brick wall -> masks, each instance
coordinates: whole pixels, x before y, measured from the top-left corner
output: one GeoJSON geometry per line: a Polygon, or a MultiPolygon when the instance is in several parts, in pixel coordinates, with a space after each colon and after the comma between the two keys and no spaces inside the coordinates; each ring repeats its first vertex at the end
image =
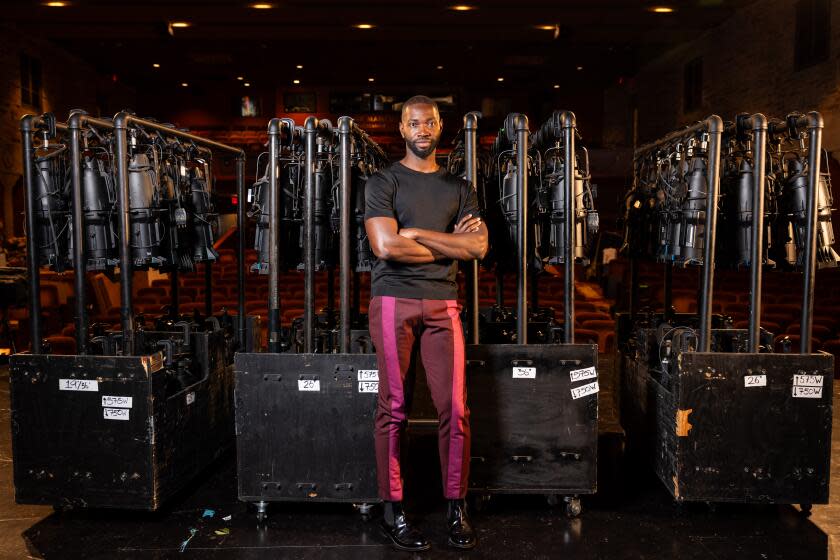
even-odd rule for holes
{"type": "Polygon", "coordinates": [[[111,77],[100,76],[92,66],[45,40],[23,33],[11,26],[0,25],[0,215],[6,235],[22,235],[23,194],[21,177],[22,171],[19,120],[23,114],[37,112],[36,108],[22,104],[20,60],[22,53],[39,60],[42,68],[41,112],[54,112],[63,122],[71,109],[82,108],[95,115],[111,115],[123,105],[130,106],[134,101],[133,90],[120,83],[114,83],[111,77]]]}
{"type": "Polygon", "coordinates": [[[794,63],[795,15],[796,2],[792,0],[758,0],[739,11],[719,26],[665,53],[642,69],[634,78],[610,89],[605,96],[605,142],[614,146],[626,145],[627,112],[616,109],[627,104],[638,109],[638,143],[650,141],[676,128],[716,113],[726,120],[731,120],[737,112],[761,112],[769,116],[782,117],[789,111],[820,110],[825,118],[824,147],[830,151],[840,151],[840,0],[831,0],[831,25],[829,60],[796,72],[794,63]],[[685,64],[697,57],[703,57],[703,101],[699,109],[687,112],[683,107],[683,72],[685,64]]]}

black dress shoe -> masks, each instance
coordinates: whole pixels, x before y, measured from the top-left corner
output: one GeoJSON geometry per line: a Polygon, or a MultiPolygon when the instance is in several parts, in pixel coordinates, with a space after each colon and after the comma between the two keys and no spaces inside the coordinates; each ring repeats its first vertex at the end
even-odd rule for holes
{"type": "Polygon", "coordinates": [[[430,543],[420,531],[408,524],[400,502],[385,502],[385,515],[381,525],[383,533],[390,539],[392,543],[397,549],[405,551],[422,551],[430,549],[430,543]]]}
{"type": "Polygon", "coordinates": [[[467,513],[465,500],[460,499],[458,500],[449,500],[447,515],[447,526],[449,534],[448,540],[448,544],[453,547],[461,549],[471,549],[475,547],[476,543],[476,538],[467,513]]]}

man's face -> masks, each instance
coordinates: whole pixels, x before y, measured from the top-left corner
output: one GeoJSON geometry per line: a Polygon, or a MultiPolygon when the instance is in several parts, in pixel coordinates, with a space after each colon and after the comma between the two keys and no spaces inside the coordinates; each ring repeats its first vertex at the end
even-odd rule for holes
{"type": "Polygon", "coordinates": [[[418,157],[424,159],[434,152],[439,142],[442,130],[442,122],[436,108],[431,105],[421,104],[409,105],[403,112],[399,128],[408,149],[418,157]]]}

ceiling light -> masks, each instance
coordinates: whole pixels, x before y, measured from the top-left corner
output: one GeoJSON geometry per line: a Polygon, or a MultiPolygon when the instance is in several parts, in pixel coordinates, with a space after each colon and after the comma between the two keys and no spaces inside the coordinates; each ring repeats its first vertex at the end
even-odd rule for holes
{"type": "Polygon", "coordinates": [[[299,79],[295,79],[294,81],[293,79],[293,84],[298,85],[300,84],[300,80],[299,79]]]}
{"type": "Polygon", "coordinates": [[[552,31],[555,29],[556,25],[536,25],[535,28],[539,30],[552,31]]]}
{"type": "Polygon", "coordinates": [[[160,68],[160,64],[158,63],[153,63],[153,68],[160,68]]]}
{"type": "Polygon", "coordinates": [[[497,80],[498,82],[502,82],[504,81],[504,77],[498,77],[497,80]]]}
{"type": "Polygon", "coordinates": [[[182,82],[181,85],[183,87],[187,87],[190,85],[186,82],[182,82]]]}
{"type": "Polygon", "coordinates": [[[303,65],[302,65],[298,64],[300,65],[296,65],[296,69],[303,69],[303,65]]]}
{"type": "Polygon", "coordinates": [[[580,71],[583,70],[583,66],[578,66],[577,65],[576,70],[580,71]]]}
{"type": "Polygon", "coordinates": [[[361,24],[356,24],[352,27],[354,27],[358,29],[362,29],[366,30],[373,29],[375,26],[373,24],[367,23],[359,23],[361,24]]]}
{"type": "Polygon", "coordinates": [[[650,11],[656,13],[664,14],[668,13],[672,13],[675,11],[674,8],[667,6],[657,6],[650,8],[650,11]]]}
{"type": "Polygon", "coordinates": [[[171,22],[170,25],[173,28],[187,28],[191,26],[192,25],[188,22],[184,21],[178,21],[174,22],[171,22]]]}
{"type": "Polygon", "coordinates": [[[274,5],[269,3],[254,3],[249,6],[250,8],[262,10],[269,9],[275,8],[274,7],[274,5]]]}
{"type": "Polygon", "coordinates": [[[242,76],[238,76],[236,79],[239,81],[243,81],[244,79],[244,77],[242,76]]]}
{"type": "Polygon", "coordinates": [[[69,2],[61,1],[48,1],[50,2],[45,2],[44,5],[48,7],[65,7],[69,5],[69,2]]]}
{"type": "Polygon", "coordinates": [[[250,82],[244,82],[244,84],[243,84],[245,87],[249,87],[251,85],[250,82]]]}
{"type": "Polygon", "coordinates": [[[435,68],[438,70],[442,70],[444,67],[441,65],[439,65],[435,68]]]}
{"type": "Polygon", "coordinates": [[[558,84],[554,84],[553,87],[555,89],[559,89],[560,87],[560,85],[558,84]]]}
{"type": "Polygon", "coordinates": [[[462,12],[471,11],[477,9],[476,6],[468,5],[453,5],[455,6],[450,6],[449,10],[450,9],[454,11],[462,12]]]}
{"type": "Polygon", "coordinates": [[[374,82],[376,78],[370,77],[368,78],[368,82],[374,82]]]}

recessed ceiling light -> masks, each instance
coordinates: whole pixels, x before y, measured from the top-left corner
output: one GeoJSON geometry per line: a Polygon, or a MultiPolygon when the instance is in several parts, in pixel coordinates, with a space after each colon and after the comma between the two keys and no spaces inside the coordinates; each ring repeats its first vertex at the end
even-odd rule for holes
{"type": "Polygon", "coordinates": [[[240,81],[243,81],[244,79],[244,77],[242,76],[238,76],[236,79],[240,81]]]}
{"type": "Polygon", "coordinates": [[[675,11],[674,8],[667,6],[657,6],[650,8],[650,11],[656,13],[664,14],[668,13],[672,13],[675,11]]]}
{"type": "Polygon", "coordinates": [[[353,26],[358,29],[362,29],[366,30],[373,29],[375,26],[373,24],[367,23],[360,23],[353,26]]]}
{"type": "Polygon", "coordinates": [[[471,11],[477,9],[476,6],[468,5],[454,5],[449,7],[450,10],[461,12],[471,11]]]}
{"type": "Polygon", "coordinates": [[[184,21],[178,21],[174,22],[171,22],[170,25],[173,28],[187,28],[191,26],[191,23],[184,21]]]}
{"type": "Polygon", "coordinates": [[[302,65],[298,64],[300,65],[296,65],[296,69],[303,69],[303,65],[302,65]]]}
{"type": "Polygon", "coordinates": [[[183,87],[187,87],[190,85],[186,82],[182,82],[180,85],[183,87]]]}
{"type": "Polygon", "coordinates": [[[558,84],[554,84],[553,87],[555,89],[559,89],[560,87],[560,85],[558,84]]]}
{"type": "Polygon", "coordinates": [[[438,70],[442,70],[444,67],[441,65],[439,65],[435,68],[438,70]]]}
{"type": "Polygon", "coordinates": [[[160,68],[160,64],[158,63],[153,63],[153,68],[160,68]]]}
{"type": "Polygon", "coordinates": [[[374,82],[376,78],[370,77],[368,78],[368,82],[374,82]]]}
{"type": "Polygon", "coordinates": [[[556,25],[536,25],[535,28],[539,30],[552,31],[555,29],[556,25]]]}
{"type": "Polygon", "coordinates": [[[45,2],[44,5],[48,7],[65,7],[69,5],[69,2],[63,1],[48,1],[50,2],[45,2]]]}
{"type": "Polygon", "coordinates": [[[244,82],[244,84],[243,84],[245,87],[249,87],[251,85],[250,82],[244,82]]]}
{"type": "Polygon", "coordinates": [[[300,80],[299,79],[295,79],[294,81],[293,79],[293,84],[298,85],[300,84],[300,80]]]}
{"type": "Polygon", "coordinates": [[[250,7],[254,9],[264,10],[266,9],[270,9],[274,8],[274,5],[270,3],[252,3],[254,4],[250,4],[250,7]]]}
{"type": "Polygon", "coordinates": [[[502,82],[504,81],[504,77],[498,77],[497,80],[498,82],[502,82]]]}
{"type": "Polygon", "coordinates": [[[576,70],[580,71],[583,70],[583,66],[578,66],[577,65],[576,70]]]}

